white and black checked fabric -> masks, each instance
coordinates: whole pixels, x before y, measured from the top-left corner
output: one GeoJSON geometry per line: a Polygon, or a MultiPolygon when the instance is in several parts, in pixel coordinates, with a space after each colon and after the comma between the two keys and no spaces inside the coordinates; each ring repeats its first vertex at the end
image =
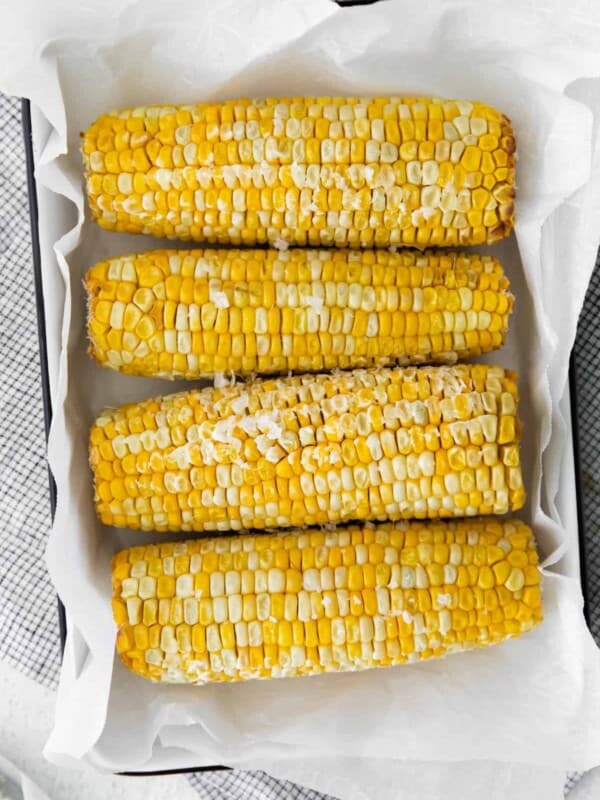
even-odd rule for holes
{"type": "Polygon", "coordinates": [[[30,236],[30,229],[20,101],[0,95],[0,315],[2,333],[0,340],[0,627],[0,655],[40,683],[53,686],[58,678],[59,650],[55,595],[45,567],[44,554],[47,533],[50,526],[50,509],[48,499],[48,476],[45,458],[43,417],[30,236]]]}
{"type": "MultiPolygon", "coordinates": [[[[37,334],[26,175],[19,99],[0,96],[0,379],[0,631],[0,657],[44,685],[53,686],[57,683],[60,656],[56,597],[45,568],[44,551],[50,519],[37,334]]],[[[589,590],[589,618],[596,641],[600,643],[600,514],[600,331],[596,322],[600,303],[600,262],[596,267],[581,316],[575,350],[577,367],[583,494],[589,590]]],[[[193,773],[188,780],[203,800],[333,800],[328,796],[260,772],[235,770],[193,773]]],[[[577,782],[579,775],[573,772],[566,781],[565,796],[577,782]]]]}
{"type": "MultiPolygon", "coordinates": [[[[600,538],[598,534],[600,527],[600,329],[598,325],[598,315],[600,308],[600,258],[599,254],[579,320],[574,351],[578,416],[581,488],[585,534],[585,550],[588,593],[588,618],[592,634],[600,647],[600,538]]],[[[565,797],[581,779],[581,773],[569,773],[565,789],[565,797]]]]}
{"type": "Polygon", "coordinates": [[[276,779],[264,772],[260,771],[227,770],[214,772],[200,772],[189,776],[190,783],[198,792],[201,800],[335,800],[331,796],[322,794],[308,788],[286,781],[276,779]]]}
{"type": "Polygon", "coordinates": [[[578,325],[577,336],[574,350],[576,373],[579,436],[580,440],[580,459],[583,509],[586,535],[585,545],[588,586],[588,614],[591,632],[600,646],[600,537],[598,533],[600,529],[600,328],[598,322],[600,307],[600,257],[590,283],[578,325]]]}
{"type": "Polygon", "coordinates": [[[564,795],[566,798],[569,794],[579,782],[582,777],[584,773],[575,772],[571,772],[567,774],[564,791],[564,795]]]}

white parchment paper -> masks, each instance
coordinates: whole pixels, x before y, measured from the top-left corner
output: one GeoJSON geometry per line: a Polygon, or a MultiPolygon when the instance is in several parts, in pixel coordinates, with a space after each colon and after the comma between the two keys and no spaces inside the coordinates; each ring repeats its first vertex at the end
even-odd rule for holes
{"type": "MultiPolygon", "coordinates": [[[[207,764],[269,765],[306,782],[358,799],[362,790],[348,788],[344,763],[363,764],[372,778],[370,797],[398,797],[392,783],[401,762],[404,777],[424,761],[457,762],[488,760],[555,770],[592,767],[600,762],[600,656],[584,624],[579,580],[565,565],[576,563],[577,530],[562,498],[575,491],[565,477],[569,423],[558,408],[566,386],[569,352],[600,235],[600,8],[594,2],[454,2],[387,2],[371,7],[340,9],[328,2],[279,0],[171,2],[106,0],[75,6],[65,1],[23,0],[9,11],[0,8],[0,88],[30,97],[42,113],[37,176],[44,200],[40,208],[43,241],[55,244],[42,252],[48,316],[61,322],[51,341],[54,417],[48,453],[58,489],[58,509],[47,552],[50,572],[68,611],[69,635],[55,725],[46,753],[57,762],[83,758],[109,770],[207,764]],[[181,384],[117,375],[101,369],[87,359],[82,275],[99,258],[156,246],[155,240],[103,232],[86,220],[78,134],[106,109],[152,102],[188,102],[233,96],[322,94],[427,94],[487,101],[510,115],[519,148],[516,233],[492,251],[504,261],[517,300],[506,347],[487,359],[519,370],[521,377],[524,473],[530,499],[522,516],[534,525],[545,568],[545,623],[529,635],[502,646],[421,665],[363,673],[216,687],[158,687],[132,676],[114,658],[108,559],[119,547],[153,537],[102,528],[94,518],[86,448],[88,426],[102,407],[177,389],[181,384]]],[[[475,784],[460,797],[479,797],[475,784]]]]}

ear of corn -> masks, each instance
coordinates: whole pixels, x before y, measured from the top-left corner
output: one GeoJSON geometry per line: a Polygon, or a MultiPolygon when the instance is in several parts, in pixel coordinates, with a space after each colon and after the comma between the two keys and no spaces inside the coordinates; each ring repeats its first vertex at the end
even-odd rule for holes
{"type": "Polygon", "coordinates": [[[160,250],[103,261],[87,272],[86,283],[89,300],[88,328],[92,354],[100,363],[131,374],[194,379],[220,372],[249,373],[305,372],[376,365],[434,362],[452,363],[502,346],[512,305],[507,279],[499,262],[494,257],[434,251],[366,252],[297,249],[284,252],[257,250],[160,250]]]}
{"type": "Polygon", "coordinates": [[[331,375],[302,376],[190,391],[105,411],[90,431],[90,460],[95,476],[95,503],[101,522],[119,527],[163,531],[202,531],[314,525],[361,519],[429,518],[499,513],[520,508],[525,500],[520,469],[516,374],[499,367],[480,365],[362,370],[331,375]]]}
{"type": "Polygon", "coordinates": [[[117,648],[124,663],[137,674],[159,682],[194,683],[308,675],[397,665],[497,643],[533,628],[542,618],[540,579],[532,531],[518,520],[486,519],[449,523],[387,523],[376,526],[355,526],[330,532],[316,530],[263,536],[225,537],[137,547],[121,552],[113,560],[113,610],[118,629],[117,648]]]}
{"type": "Polygon", "coordinates": [[[250,245],[259,243],[364,247],[396,245],[447,246],[492,243],[507,235],[513,225],[514,203],[515,140],[509,119],[484,103],[426,98],[318,98],[300,97],[179,106],[149,106],[115,112],[100,117],[85,133],[82,144],[92,216],[106,229],[188,240],[250,245]]]}

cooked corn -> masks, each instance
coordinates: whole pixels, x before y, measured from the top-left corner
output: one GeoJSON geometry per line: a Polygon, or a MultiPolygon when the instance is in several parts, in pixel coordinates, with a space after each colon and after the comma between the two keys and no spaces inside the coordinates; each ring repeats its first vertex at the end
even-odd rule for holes
{"type": "Polygon", "coordinates": [[[91,430],[90,459],[95,478],[95,503],[101,522],[119,527],[164,531],[214,531],[324,524],[355,520],[467,516],[507,512],[523,506],[524,494],[520,468],[516,373],[485,365],[461,365],[453,367],[360,370],[332,375],[309,375],[191,391],[104,411],[91,430]]]}
{"type": "Polygon", "coordinates": [[[509,119],[484,103],[427,98],[300,98],[241,99],[219,104],[150,106],[117,111],[101,116],[85,133],[82,146],[86,170],[88,195],[93,217],[106,229],[188,240],[251,245],[258,243],[366,247],[406,244],[419,246],[493,243],[509,233],[513,223],[514,205],[515,140],[509,119]]]}
{"type": "Polygon", "coordinates": [[[89,300],[88,328],[92,355],[102,364],[131,374],[191,379],[232,371],[239,374],[297,371],[305,372],[395,363],[452,362],[495,349],[503,344],[513,300],[500,263],[494,257],[438,251],[366,252],[296,249],[285,252],[257,250],[159,250],[102,261],[87,272],[86,283],[89,300]]]}
{"type": "Polygon", "coordinates": [[[113,610],[118,629],[117,648],[125,665],[139,675],[162,683],[195,683],[309,675],[396,665],[497,643],[531,629],[542,620],[540,576],[532,531],[520,521],[488,518],[466,522],[404,523],[358,526],[332,531],[289,532],[282,535],[237,536],[137,547],[121,552],[113,560],[113,610]]]}

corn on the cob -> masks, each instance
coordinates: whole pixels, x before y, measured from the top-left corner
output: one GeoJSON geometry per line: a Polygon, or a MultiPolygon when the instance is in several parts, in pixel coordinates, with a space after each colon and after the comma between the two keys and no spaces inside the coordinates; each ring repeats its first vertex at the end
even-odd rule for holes
{"type": "Polygon", "coordinates": [[[339,368],[432,362],[451,363],[502,346],[513,301],[500,263],[494,257],[436,251],[366,252],[294,249],[285,252],[258,250],[159,250],[102,261],[86,273],[89,304],[88,328],[92,355],[103,364],[130,374],[193,379],[229,370],[239,374],[297,371],[308,372],[339,368]]]}
{"type": "Polygon", "coordinates": [[[88,195],[93,217],[106,229],[188,240],[250,245],[258,243],[366,247],[406,244],[419,246],[491,243],[505,237],[513,225],[514,205],[515,138],[508,118],[484,103],[426,98],[316,98],[300,97],[178,106],[149,106],[113,112],[100,117],[82,138],[88,195]]]}
{"type": "Polygon", "coordinates": [[[311,375],[196,390],[104,411],[91,430],[90,459],[95,478],[95,504],[103,523],[136,529],[203,531],[313,525],[356,520],[467,516],[505,512],[519,508],[525,502],[520,467],[516,375],[497,366],[461,365],[453,367],[360,370],[332,375],[311,375]]]}
{"type": "Polygon", "coordinates": [[[487,518],[466,522],[402,523],[352,527],[331,532],[313,531],[258,536],[250,535],[136,547],[119,553],[113,560],[113,610],[118,629],[117,648],[125,665],[141,676],[164,683],[195,683],[309,675],[396,665],[496,643],[534,628],[542,619],[540,577],[532,531],[520,521],[487,518]]]}

